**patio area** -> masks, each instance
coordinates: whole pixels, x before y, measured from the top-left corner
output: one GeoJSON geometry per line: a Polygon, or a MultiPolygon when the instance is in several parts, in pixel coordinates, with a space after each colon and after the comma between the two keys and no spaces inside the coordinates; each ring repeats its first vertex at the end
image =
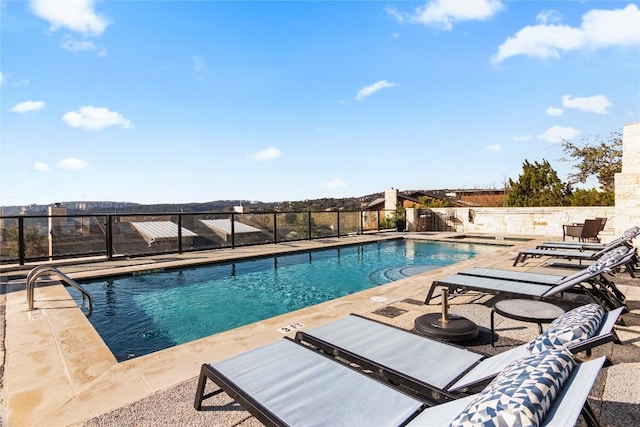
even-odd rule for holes
{"type": "MultiPolygon", "coordinates": [[[[504,242],[491,253],[479,255],[472,259],[226,332],[118,364],[61,285],[39,287],[36,292],[37,310],[27,312],[24,285],[18,277],[29,270],[3,272],[3,287],[6,292],[2,295],[4,356],[2,391],[2,417],[5,425],[75,425],[98,426],[127,425],[147,426],[168,425],[199,425],[252,426],[261,424],[240,406],[223,393],[207,400],[206,404],[211,410],[195,411],[193,402],[200,365],[229,357],[283,337],[281,327],[297,323],[307,328],[321,325],[354,313],[407,329],[413,329],[415,317],[441,311],[438,297],[428,305],[423,304],[425,295],[433,280],[476,266],[558,274],[575,272],[570,268],[548,267],[544,258],[529,259],[520,267],[511,266],[519,249],[535,247],[536,240],[525,242],[504,242]]],[[[626,295],[629,312],[622,316],[623,322],[615,328],[623,345],[610,343],[595,349],[594,356],[607,355],[614,364],[603,369],[588,399],[603,426],[640,425],[640,309],[640,281],[620,272],[613,280],[626,295]]],[[[77,279],[112,274],[114,270],[125,272],[249,257],[257,255],[358,243],[396,237],[395,232],[379,235],[351,236],[346,238],[296,242],[289,245],[263,245],[226,250],[186,254],[165,259],[160,257],[60,266],[61,270],[77,279]]],[[[450,312],[467,318],[479,325],[479,337],[463,344],[470,348],[492,354],[501,352],[528,341],[538,334],[537,325],[496,315],[495,330],[499,338],[491,347],[490,314],[497,297],[469,292],[450,296],[450,312]]],[[[404,234],[408,237],[422,239],[449,239],[451,234],[404,234]]]]}

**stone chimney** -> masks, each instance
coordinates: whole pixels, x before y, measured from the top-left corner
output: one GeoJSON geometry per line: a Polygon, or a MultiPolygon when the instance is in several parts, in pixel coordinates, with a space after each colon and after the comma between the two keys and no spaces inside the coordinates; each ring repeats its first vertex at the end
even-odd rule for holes
{"type": "Polygon", "coordinates": [[[398,202],[398,190],[393,188],[384,191],[384,195],[385,199],[385,203],[384,207],[385,211],[385,216],[387,217],[392,216],[396,209],[398,202]]]}
{"type": "Polygon", "coordinates": [[[632,226],[640,226],[640,122],[628,124],[623,126],[623,148],[622,171],[615,175],[615,224],[616,234],[619,235],[632,226]]]}

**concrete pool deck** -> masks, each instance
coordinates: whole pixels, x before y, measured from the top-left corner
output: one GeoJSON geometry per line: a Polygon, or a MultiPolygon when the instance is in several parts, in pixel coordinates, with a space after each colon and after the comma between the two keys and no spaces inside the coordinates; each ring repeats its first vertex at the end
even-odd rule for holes
{"type": "MultiPolygon", "coordinates": [[[[472,259],[344,297],[151,354],[118,363],[64,287],[58,284],[36,287],[36,310],[27,310],[24,276],[33,265],[20,269],[3,268],[4,306],[4,372],[2,394],[4,423],[10,426],[61,425],[260,425],[254,418],[223,394],[209,400],[205,403],[218,409],[198,412],[194,410],[195,380],[202,363],[220,360],[283,337],[282,328],[296,323],[310,328],[356,312],[410,329],[417,315],[440,311],[439,303],[420,304],[433,280],[473,266],[509,268],[519,249],[534,247],[533,240],[528,242],[506,242],[513,246],[495,246],[495,251],[478,255],[472,259]]],[[[608,344],[597,350],[611,357],[614,365],[603,371],[602,385],[594,392],[601,421],[604,425],[640,425],[640,322],[640,279],[630,279],[619,274],[615,281],[627,296],[630,312],[624,315],[625,326],[617,327],[623,346],[608,344]]],[[[397,232],[257,246],[145,258],[60,265],[61,270],[78,280],[85,278],[152,270],[366,242],[398,237],[397,232]]],[[[484,330],[488,328],[492,296],[457,295],[451,299],[451,312],[468,317],[484,330]]],[[[506,350],[511,344],[527,341],[537,334],[537,326],[496,316],[496,330],[500,337],[496,350],[506,350]]],[[[543,260],[533,259],[518,270],[544,271],[543,260]]],[[[413,238],[446,239],[450,234],[402,234],[413,238]]]]}

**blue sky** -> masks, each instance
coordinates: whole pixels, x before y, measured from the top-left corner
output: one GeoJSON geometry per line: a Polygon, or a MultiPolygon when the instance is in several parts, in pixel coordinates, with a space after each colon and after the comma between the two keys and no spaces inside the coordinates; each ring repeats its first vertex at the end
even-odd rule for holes
{"type": "Polygon", "coordinates": [[[342,1],[102,1],[74,0],[2,1],[0,77],[1,206],[85,200],[105,200],[144,203],[182,203],[229,199],[275,201],[360,196],[388,189],[499,188],[522,172],[522,162],[548,159],[564,180],[572,165],[562,161],[561,141],[607,135],[640,118],[640,10],[638,1],[430,1],[424,2],[342,1]]]}

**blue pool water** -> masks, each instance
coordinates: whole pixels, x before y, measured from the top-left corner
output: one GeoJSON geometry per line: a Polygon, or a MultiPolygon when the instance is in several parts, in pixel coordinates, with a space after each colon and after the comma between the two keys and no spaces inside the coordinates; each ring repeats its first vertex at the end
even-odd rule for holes
{"type": "MultiPolygon", "coordinates": [[[[362,245],[358,245],[223,264],[100,280],[81,283],[93,296],[93,312],[88,318],[119,361],[139,356],[343,296],[416,274],[471,258],[480,251],[492,250],[487,246],[468,244],[427,242],[401,239],[362,245]]],[[[80,304],[80,296],[75,289],[68,289],[80,304]]]]}

